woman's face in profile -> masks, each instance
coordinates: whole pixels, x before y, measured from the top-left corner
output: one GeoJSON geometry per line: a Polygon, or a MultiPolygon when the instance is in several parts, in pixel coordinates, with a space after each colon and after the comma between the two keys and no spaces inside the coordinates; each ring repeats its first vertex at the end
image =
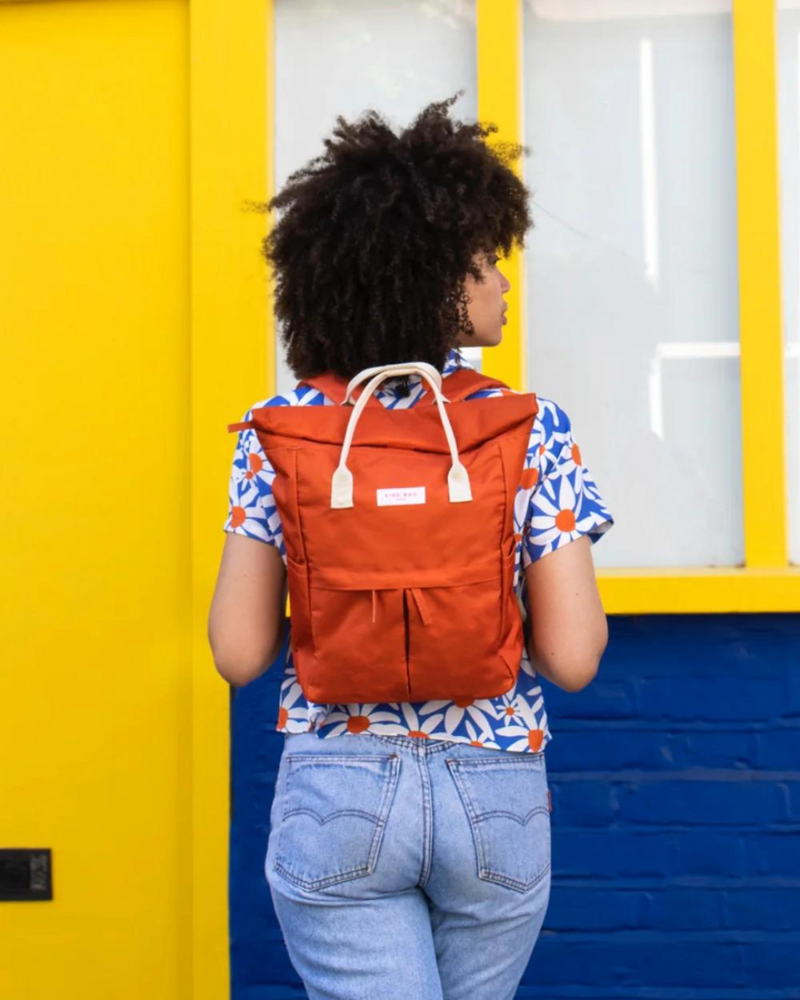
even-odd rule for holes
{"type": "Polygon", "coordinates": [[[510,283],[501,272],[497,266],[499,258],[496,253],[478,253],[473,259],[482,272],[483,282],[478,282],[468,273],[465,283],[465,289],[469,298],[468,311],[469,318],[475,331],[474,335],[459,334],[458,343],[464,346],[496,346],[502,339],[502,328],[506,322],[505,313],[507,305],[503,297],[510,288],[510,283]]]}

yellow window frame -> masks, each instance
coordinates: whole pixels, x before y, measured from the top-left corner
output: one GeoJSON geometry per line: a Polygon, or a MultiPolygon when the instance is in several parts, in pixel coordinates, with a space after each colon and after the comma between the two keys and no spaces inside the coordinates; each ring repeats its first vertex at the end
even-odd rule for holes
{"type": "MultiPolygon", "coordinates": [[[[744,566],[697,567],[597,568],[598,581],[605,609],[610,614],[800,611],[800,567],[789,564],[784,387],[784,347],[780,295],[779,203],[776,86],[776,6],[774,0],[732,0],[737,182],[743,507],[745,554],[744,566]],[[769,469],[771,499],[766,505],[759,473],[769,469]]],[[[501,127],[496,141],[523,142],[522,101],[522,0],[477,0],[478,118],[494,121],[501,127]]],[[[516,254],[505,265],[511,281],[517,291],[502,344],[484,355],[483,369],[517,387],[526,389],[522,262],[516,254]]]]}

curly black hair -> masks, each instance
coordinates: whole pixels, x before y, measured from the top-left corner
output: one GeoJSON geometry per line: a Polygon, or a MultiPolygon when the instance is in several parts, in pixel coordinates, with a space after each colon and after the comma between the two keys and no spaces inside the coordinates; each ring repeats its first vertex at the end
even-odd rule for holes
{"type": "Polygon", "coordinates": [[[461,331],[475,335],[467,314],[466,274],[483,279],[472,258],[479,252],[508,254],[515,242],[521,248],[529,227],[528,190],[509,165],[528,149],[513,143],[486,144],[486,136],[499,130],[495,124],[452,121],[448,112],[463,90],[447,99],[427,105],[409,126],[396,135],[379,111],[367,110],[353,123],[338,115],[332,137],[324,140],[325,152],[291,174],[281,191],[257,211],[283,210],[281,216],[262,243],[261,252],[275,275],[275,310],[288,365],[300,380],[329,370],[348,379],[366,367],[420,359],[441,370],[461,331]]]}

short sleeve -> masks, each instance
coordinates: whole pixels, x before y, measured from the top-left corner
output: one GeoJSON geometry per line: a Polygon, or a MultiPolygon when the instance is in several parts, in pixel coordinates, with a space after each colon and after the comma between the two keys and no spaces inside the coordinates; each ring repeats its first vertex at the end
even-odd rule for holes
{"type": "Polygon", "coordinates": [[[523,568],[555,549],[587,534],[594,545],[612,526],[614,521],[584,461],[580,448],[574,439],[570,418],[554,401],[539,398],[540,411],[534,422],[526,464],[526,477],[532,488],[527,502],[523,533],[523,568]]]}
{"type": "MultiPolygon", "coordinates": [[[[284,556],[284,543],[280,517],[273,497],[272,486],[275,473],[262,447],[255,430],[247,428],[238,432],[230,476],[228,515],[224,525],[224,531],[245,536],[276,546],[284,556]]],[[[254,409],[267,404],[261,403],[253,406],[242,418],[243,422],[250,421],[254,409]]]]}

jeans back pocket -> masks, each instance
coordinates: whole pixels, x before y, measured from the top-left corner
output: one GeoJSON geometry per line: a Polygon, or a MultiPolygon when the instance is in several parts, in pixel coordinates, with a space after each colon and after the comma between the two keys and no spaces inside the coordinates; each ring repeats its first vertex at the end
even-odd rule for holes
{"type": "Polygon", "coordinates": [[[306,890],[315,890],[368,875],[374,870],[379,855],[385,827],[398,781],[400,760],[397,754],[365,755],[317,753],[289,753],[284,755],[287,770],[283,811],[280,820],[273,869],[289,881],[306,890]]]}
{"type": "Polygon", "coordinates": [[[543,753],[520,753],[502,752],[503,756],[445,759],[453,778],[469,824],[475,849],[478,878],[499,884],[520,892],[529,891],[550,872],[551,854],[551,835],[546,770],[543,753]]]}

